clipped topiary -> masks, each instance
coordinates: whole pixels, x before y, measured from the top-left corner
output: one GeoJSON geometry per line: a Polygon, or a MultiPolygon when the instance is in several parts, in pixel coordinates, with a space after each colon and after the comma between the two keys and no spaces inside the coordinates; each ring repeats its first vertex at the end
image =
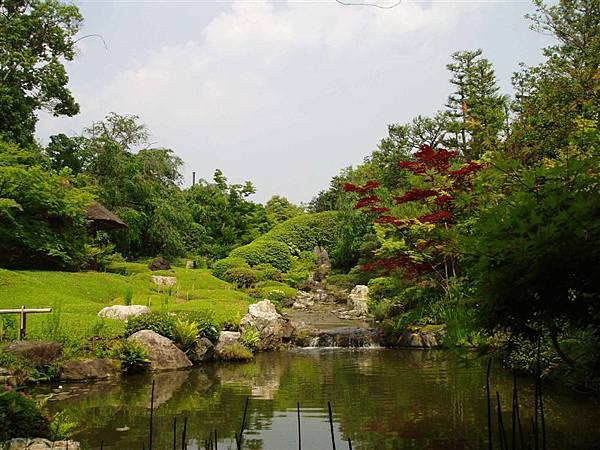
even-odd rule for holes
{"type": "Polygon", "coordinates": [[[247,288],[255,285],[258,280],[258,274],[254,269],[241,267],[239,268],[234,268],[230,269],[225,273],[224,280],[233,284],[238,287],[247,288]]]}
{"type": "Polygon", "coordinates": [[[287,245],[279,241],[265,238],[260,238],[247,245],[235,249],[231,252],[230,257],[235,258],[241,258],[247,262],[250,266],[255,266],[263,263],[267,263],[285,273],[291,267],[292,259],[290,251],[287,245]]]}
{"type": "Polygon", "coordinates": [[[317,246],[322,247],[331,252],[336,241],[338,230],[338,213],[334,211],[326,211],[326,212],[298,215],[276,226],[260,239],[274,240],[285,243],[293,254],[297,256],[300,252],[307,251],[311,251],[317,246]]]}
{"type": "Polygon", "coordinates": [[[162,312],[153,312],[130,318],[126,326],[126,336],[129,336],[141,330],[150,330],[172,340],[173,340],[174,336],[175,322],[176,318],[169,314],[162,312]]]}
{"type": "Polygon", "coordinates": [[[212,274],[216,277],[220,279],[224,279],[225,273],[229,270],[235,268],[249,268],[249,264],[245,259],[240,257],[236,257],[232,255],[226,258],[216,261],[212,266],[212,274]]]}

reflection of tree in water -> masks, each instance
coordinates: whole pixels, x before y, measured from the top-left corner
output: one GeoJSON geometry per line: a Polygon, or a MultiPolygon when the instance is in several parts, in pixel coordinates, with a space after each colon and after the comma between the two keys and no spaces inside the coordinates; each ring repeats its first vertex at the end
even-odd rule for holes
{"type": "MultiPolygon", "coordinates": [[[[336,350],[332,351],[288,352],[259,354],[253,363],[209,364],[198,370],[153,374],[156,384],[155,435],[158,449],[172,445],[173,418],[177,416],[180,430],[184,417],[188,417],[188,436],[202,443],[215,429],[234,449],[233,436],[241,424],[245,397],[251,395],[247,421],[246,449],[263,449],[267,431],[272,428],[276,416],[295,416],[296,403],[301,402],[304,417],[327,421],[326,402],[332,401],[334,415],[344,439],[351,437],[357,448],[393,449],[398,448],[433,448],[438,449],[481,448],[486,430],[485,369],[473,358],[460,359],[442,351],[336,350]]],[[[80,421],[81,432],[78,438],[98,448],[100,440],[104,440],[106,448],[136,448],[147,438],[150,394],[152,376],[122,378],[119,382],[90,384],[74,389],[67,389],[51,407],[66,410],[69,416],[80,421]],[[129,426],[130,431],[119,433],[114,429],[129,426]]],[[[568,437],[576,416],[582,417],[581,404],[570,397],[546,396],[546,415],[553,447],[558,448],[567,441],[571,448],[586,448],[587,442],[582,436],[568,437]]],[[[503,399],[510,399],[512,381],[509,374],[497,372],[491,378],[493,389],[498,388],[503,399]]],[[[528,420],[527,413],[533,410],[531,388],[524,380],[520,391],[524,419],[528,420]]],[[[578,419],[578,429],[584,428],[597,438],[598,433],[590,419],[585,423],[578,419]]],[[[288,446],[296,441],[295,434],[286,436],[288,446]]]]}

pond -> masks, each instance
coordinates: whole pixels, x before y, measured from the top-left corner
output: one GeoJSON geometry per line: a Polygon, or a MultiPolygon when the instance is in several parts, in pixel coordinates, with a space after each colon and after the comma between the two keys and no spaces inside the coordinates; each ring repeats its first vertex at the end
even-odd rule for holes
{"type": "MultiPolygon", "coordinates": [[[[247,363],[213,363],[194,370],[124,378],[118,382],[75,384],[55,388],[48,407],[55,412],[64,410],[66,415],[78,423],[76,438],[89,448],[99,449],[102,441],[104,449],[135,449],[148,448],[151,383],[155,379],[154,450],[173,449],[173,419],[177,419],[177,447],[181,448],[182,424],[186,416],[188,450],[203,449],[205,439],[217,430],[219,449],[235,449],[234,433],[241,427],[245,400],[249,396],[247,423],[243,444],[244,449],[293,450],[298,449],[297,403],[300,402],[302,450],[332,449],[327,402],[332,404],[336,449],[347,449],[349,437],[355,449],[487,449],[487,405],[485,391],[485,363],[473,357],[460,356],[450,352],[373,349],[307,349],[303,350],[258,354],[255,361],[247,363]]],[[[544,400],[548,449],[593,449],[600,442],[599,401],[568,391],[546,389],[544,400]]],[[[500,392],[509,444],[511,439],[511,418],[510,409],[513,379],[510,373],[496,368],[491,375],[492,393],[500,392]]],[[[523,427],[528,430],[533,408],[533,385],[529,378],[518,379],[523,427]]]]}

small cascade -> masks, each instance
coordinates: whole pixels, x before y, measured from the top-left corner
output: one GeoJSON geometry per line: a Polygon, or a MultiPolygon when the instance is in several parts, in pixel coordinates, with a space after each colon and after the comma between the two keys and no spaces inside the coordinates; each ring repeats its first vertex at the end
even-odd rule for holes
{"type": "Polygon", "coordinates": [[[347,348],[358,348],[379,347],[378,340],[378,334],[375,329],[364,328],[360,327],[342,327],[337,328],[321,330],[313,337],[310,343],[310,347],[347,348]]]}

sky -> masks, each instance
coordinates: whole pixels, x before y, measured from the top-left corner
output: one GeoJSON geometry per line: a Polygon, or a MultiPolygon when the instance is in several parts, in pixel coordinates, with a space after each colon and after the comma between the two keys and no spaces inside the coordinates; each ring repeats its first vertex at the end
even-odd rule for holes
{"type": "MultiPolygon", "coordinates": [[[[533,12],[531,1],[440,0],[404,1],[393,9],[342,5],[333,0],[281,1],[253,0],[220,1],[176,0],[100,1],[76,1],[85,19],[80,37],[92,34],[102,35],[79,40],[76,60],[67,64],[71,89],[82,109],[74,118],[54,117],[41,113],[36,136],[45,144],[51,134],[64,133],[72,136],[110,112],[136,115],[147,125],[154,146],[170,148],[185,161],[183,186],[191,184],[192,170],[198,178],[212,179],[215,168],[220,168],[231,182],[240,183],[251,179],[257,190],[255,200],[264,202],[274,195],[283,195],[295,203],[308,202],[344,167],[360,164],[387,133],[387,124],[405,122],[418,115],[430,115],[443,108],[451,88],[446,67],[453,52],[480,48],[496,68],[499,83],[504,93],[511,93],[510,80],[520,61],[532,65],[543,61],[541,49],[550,43],[549,38],[532,32],[524,15],[533,12]]],[[[397,0],[369,0],[387,7],[397,0]]]]}

